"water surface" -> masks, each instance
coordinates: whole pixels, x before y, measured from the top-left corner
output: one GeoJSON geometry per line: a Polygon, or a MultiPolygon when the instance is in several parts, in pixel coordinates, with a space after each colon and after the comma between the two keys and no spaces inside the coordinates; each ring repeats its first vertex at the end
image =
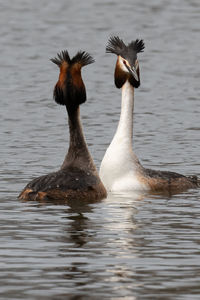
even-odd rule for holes
{"type": "Polygon", "coordinates": [[[96,63],[83,69],[83,76],[87,89],[88,101],[81,109],[82,120],[87,141],[95,162],[98,167],[116,129],[120,111],[120,91],[113,86],[113,73],[116,56],[105,54],[105,46],[110,34],[116,34],[128,41],[137,38],[143,38],[146,44],[145,52],[139,56],[141,73],[141,86],[135,93],[134,136],[134,148],[142,163],[147,167],[174,171],[186,174],[200,175],[199,151],[200,147],[199,136],[200,132],[199,117],[200,113],[199,64],[200,59],[199,42],[200,23],[199,19],[200,7],[198,0],[108,1],[89,0],[80,2],[63,0],[57,1],[38,0],[32,1],[15,0],[0,3],[0,39],[1,43],[0,72],[1,164],[0,177],[1,181],[0,242],[0,299],[193,299],[200,299],[200,190],[193,190],[170,197],[132,194],[109,195],[107,199],[97,203],[70,203],[66,205],[41,204],[33,202],[26,203],[18,201],[17,195],[32,178],[58,169],[62,163],[68,144],[68,131],[66,111],[53,102],[52,92],[58,76],[58,69],[48,60],[65,48],[73,55],[79,49],[88,51],[95,57],[96,63]]]}

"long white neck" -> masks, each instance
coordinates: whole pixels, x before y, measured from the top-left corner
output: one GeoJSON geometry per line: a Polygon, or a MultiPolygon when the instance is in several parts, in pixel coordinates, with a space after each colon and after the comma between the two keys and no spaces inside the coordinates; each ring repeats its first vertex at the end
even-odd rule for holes
{"type": "Polygon", "coordinates": [[[133,151],[132,145],[133,135],[133,119],[134,97],[134,89],[128,81],[122,86],[122,96],[121,113],[119,122],[117,130],[113,139],[105,154],[100,167],[100,176],[104,184],[109,191],[116,191],[139,190],[143,190],[147,187],[141,182],[139,178],[143,175],[143,168],[140,163],[137,157],[133,151]]]}
{"type": "Polygon", "coordinates": [[[133,131],[133,119],[134,99],[134,89],[131,84],[127,81],[126,81],[122,88],[121,110],[121,113],[119,122],[117,130],[115,135],[113,139],[113,142],[123,139],[125,143],[132,147],[133,131]]]}

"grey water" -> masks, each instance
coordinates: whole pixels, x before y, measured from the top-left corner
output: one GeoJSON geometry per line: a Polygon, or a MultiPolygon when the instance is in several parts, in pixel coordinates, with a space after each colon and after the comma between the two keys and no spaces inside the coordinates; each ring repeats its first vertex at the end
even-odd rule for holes
{"type": "Polygon", "coordinates": [[[141,77],[141,87],[135,91],[134,136],[134,149],[144,166],[155,169],[176,171],[184,174],[200,176],[200,90],[199,86],[200,36],[200,0],[109,0],[91,0],[83,1],[61,0],[57,1],[47,0],[14,0],[0,2],[0,116],[1,120],[0,143],[0,299],[169,299],[200,299],[200,190],[192,190],[172,196],[131,194],[111,195],[97,203],[71,203],[67,205],[41,204],[34,202],[19,202],[17,195],[32,178],[57,170],[63,161],[68,145],[69,138],[66,111],[54,102],[52,94],[58,75],[58,68],[49,61],[59,51],[67,49],[72,56],[80,49],[92,54],[97,62],[83,69],[83,76],[87,91],[88,101],[80,108],[84,131],[91,153],[98,168],[105,151],[115,132],[120,112],[120,91],[115,88],[113,78],[115,55],[105,54],[105,46],[110,35],[118,35],[128,42],[137,38],[143,38],[146,45],[144,53],[139,54],[141,77]]]}

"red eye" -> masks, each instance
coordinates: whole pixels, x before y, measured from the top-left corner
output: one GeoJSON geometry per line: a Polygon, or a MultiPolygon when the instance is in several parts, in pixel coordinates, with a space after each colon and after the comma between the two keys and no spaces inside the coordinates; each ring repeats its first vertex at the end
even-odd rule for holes
{"type": "Polygon", "coordinates": [[[124,65],[126,65],[126,61],[124,59],[123,61],[124,65]]]}

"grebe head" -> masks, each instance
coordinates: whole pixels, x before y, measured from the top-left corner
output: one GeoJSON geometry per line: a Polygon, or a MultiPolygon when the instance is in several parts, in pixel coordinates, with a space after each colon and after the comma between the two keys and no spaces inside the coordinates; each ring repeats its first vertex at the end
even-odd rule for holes
{"type": "Polygon", "coordinates": [[[68,111],[76,110],[78,106],[86,101],[86,93],[85,86],[82,79],[81,74],[81,67],[85,66],[94,62],[94,60],[91,55],[84,51],[80,51],[71,59],[67,50],[58,53],[56,58],[51,59],[52,62],[56,64],[60,68],[60,72],[58,81],[54,89],[54,98],[57,103],[66,106],[68,111]]]}
{"type": "Polygon", "coordinates": [[[137,40],[133,41],[127,45],[118,36],[114,36],[109,39],[106,49],[106,53],[113,53],[117,55],[118,57],[115,70],[115,84],[117,88],[121,88],[127,80],[128,80],[133,87],[137,88],[141,85],[140,84],[139,63],[137,57],[137,53],[142,52],[143,52],[145,46],[143,40],[135,39],[137,40]]]}

